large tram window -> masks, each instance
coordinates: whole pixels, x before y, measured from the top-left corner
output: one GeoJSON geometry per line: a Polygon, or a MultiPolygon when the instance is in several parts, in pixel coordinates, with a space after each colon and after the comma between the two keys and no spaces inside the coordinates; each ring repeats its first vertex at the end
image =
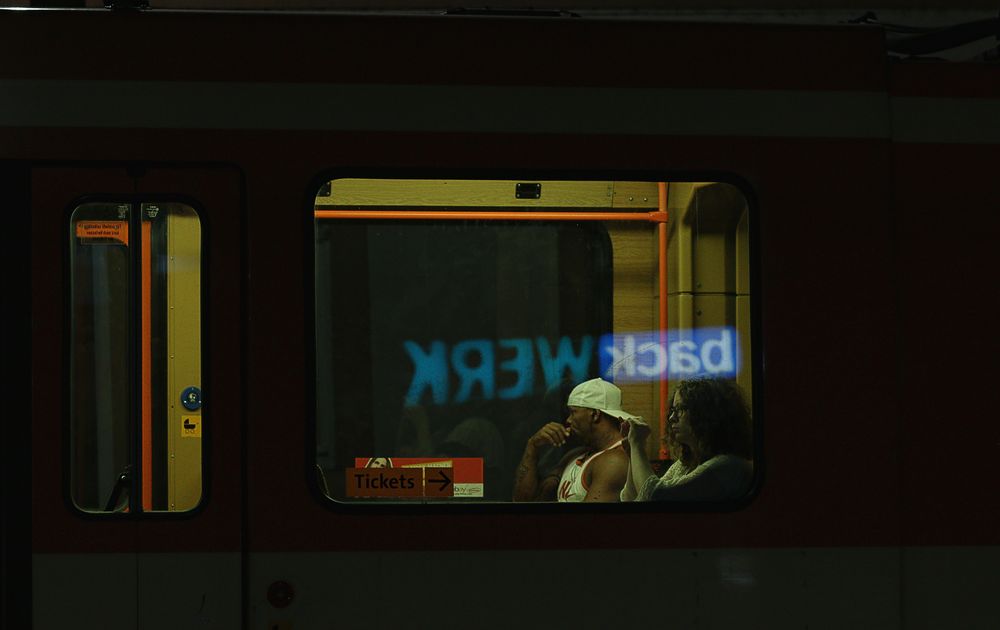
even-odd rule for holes
{"type": "Polygon", "coordinates": [[[198,505],[202,493],[201,470],[201,230],[199,217],[191,207],[180,203],[86,203],[73,210],[70,228],[71,323],[70,328],[70,495],[76,507],[91,512],[186,511],[198,505]]]}
{"type": "MultiPolygon", "coordinates": [[[[659,468],[671,462],[659,439],[673,386],[688,377],[713,376],[737,382],[749,398],[751,387],[747,203],[739,190],[726,184],[674,183],[662,186],[656,182],[337,179],[321,187],[315,202],[315,316],[316,474],[319,487],[332,499],[349,502],[505,502],[511,499],[514,474],[528,438],[546,422],[565,420],[567,392],[577,383],[600,376],[622,388],[624,409],[647,419],[653,430],[647,457],[659,468]],[[363,469],[376,467],[399,469],[392,476],[363,469]],[[667,309],[661,316],[660,294],[665,286],[667,309]],[[669,275],[660,280],[662,250],[669,275]],[[660,247],[660,229],[665,229],[666,247],[660,247]]],[[[551,453],[546,461],[554,467],[560,453],[551,453]]]]}

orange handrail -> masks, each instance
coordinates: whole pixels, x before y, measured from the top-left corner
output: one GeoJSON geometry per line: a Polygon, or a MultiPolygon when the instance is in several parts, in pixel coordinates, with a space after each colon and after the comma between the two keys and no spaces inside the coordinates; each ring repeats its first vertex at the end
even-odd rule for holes
{"type": "MultiPolygon", "coordinates": [[[[666,220],[667,214],[668,184],[661,181],[658,185],[658,202],[659,212],[663,214],[665,218],[658,225],[658,264],[659,298],[659,341],[661,348],[668,351],[667,344],[668,314],[667,307],[667,247],[668,237],[666,220]]],[[[659,386],[659,419],[661,443],[659,451],[659,459],[665,459],[669,457],[669,451],[661,439],[666,435],[667,421],[669,410],[668,392],[669,388],[669,358],[660,377],[659,386]]]]}
{"type": "Polygon", "coordinates": [[[488,220],[537,221],[541,220],[554,221],[644,221],[664,223],[667,219],[666,213],[662,211],[644,212],[626,212],[530,211],[519,212],[501,211],[377,210],[314,210],[315,219],[377,219],[404,220],[488,220]]]}

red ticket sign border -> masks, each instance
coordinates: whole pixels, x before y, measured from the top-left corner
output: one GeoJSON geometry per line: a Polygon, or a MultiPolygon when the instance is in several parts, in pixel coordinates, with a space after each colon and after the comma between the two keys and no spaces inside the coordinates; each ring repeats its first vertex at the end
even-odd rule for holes
{"type": "Polygon", "coordinates": [[[356,457],[353,464],[357,468],[367,468],[372,459],[386,460],[390,468],[415,468],[422,467],[433,468],[448,464],[454,469],[453,482],[460,484],[482,484],[484,480],[484,458],[446,457],[356,457]]]}

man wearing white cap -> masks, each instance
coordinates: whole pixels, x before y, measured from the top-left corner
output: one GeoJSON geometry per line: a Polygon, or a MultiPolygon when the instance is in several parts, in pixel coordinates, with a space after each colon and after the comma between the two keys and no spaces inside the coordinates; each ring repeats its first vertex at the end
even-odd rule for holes
{"type": "Polygon", "coordinates": [[[620,428],[621,421],[627,419],[642,420],[621,409],[621,390],[611,383],[597,378],[577,385],[570,394],[567,403],[570,413],[563,424],[550,422],[537,431],[528,441],[516,474],[513,497],[515,501],[557,501],[576,502],[582,501],[613,502],[619,500],[619,493],[625,484],[629,460],[622,447],[620,428]],[[540,475],[537,469],[540,453],[547,446],[562,447],[572,434],[584,445],[566,454],[556,471],[549,475],[540,475]]]}

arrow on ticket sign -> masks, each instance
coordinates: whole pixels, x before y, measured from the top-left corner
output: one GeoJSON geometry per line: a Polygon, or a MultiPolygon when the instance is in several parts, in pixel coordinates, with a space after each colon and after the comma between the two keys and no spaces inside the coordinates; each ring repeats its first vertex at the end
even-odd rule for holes
{"type": "Polygon", "coordinates": [[[452,482],[451,478],[447,476],[443,470],[438,469],[437,471],[439,478],[430,478],[426,480],[428,484],[432,483],[436,484],[440,484],[437,490],[439,492],[443,491],[452,482]]]}

